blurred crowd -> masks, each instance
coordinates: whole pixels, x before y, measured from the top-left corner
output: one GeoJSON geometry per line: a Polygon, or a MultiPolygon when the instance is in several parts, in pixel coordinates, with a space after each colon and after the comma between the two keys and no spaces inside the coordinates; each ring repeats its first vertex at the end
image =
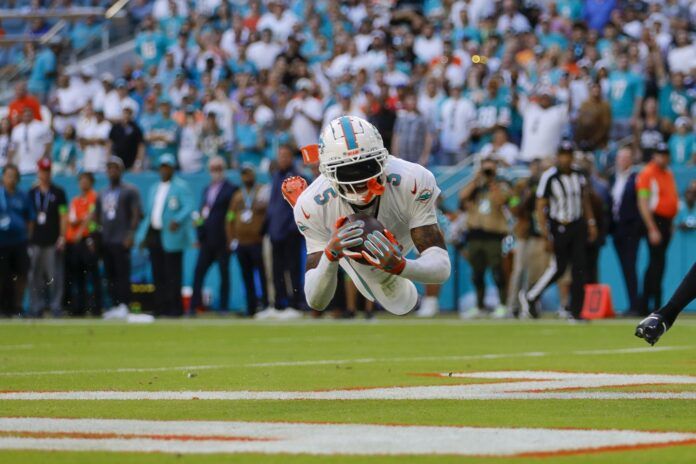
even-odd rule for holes
{"type": "MultiPolygon", "coordinates": [[[[249,162],[264,170],[280,143],[297,147],[316,142],[320,126],[338,114],[349,113],[365,117],[378,127],[395,154],[422,164],[454,164],[474,153],[498,153],[510,166],[552,156],[561,138],[572,138],[582,150],[594,152],[601,167],[611,166],[618,145],[632,145],[635,161],[648,161],[657,143],[668,143],[674,166],[694,163],[694,100],[696,96],[696,48],[693,44],[696,6],[687,0],[623,1],[619,0],[455,1],[314,1],[306,0],[230,1],[141,0],[128,3],[128,12],[135,26],[135,57],[116,74],[98,72],[88,65],[68,73],[60,55],[74,45],[73,34],[95,19],[74,21],[63,37],[57,36],[23,60],[30,63],[26,77],[29,94],[49,107],[53,117],[46,123],[56,139],[51,153],[59,170],[103,172],[108,151],[122,157],[127,169],[155,169],[162,152],[176,153],[178,169],[187,172],[202,171],[210,157],[222,155],[230,168],[249,162]]],[[[24,89],[17,89],[16,109],[2,125],[2,139],[22,123],[21,109],[29,98],[24,89]]],[[[14,137],[15,156],[24,158],[21,137],[14,137]]],[[[13,153],[0,144],[0,164],[13,153]]]]}

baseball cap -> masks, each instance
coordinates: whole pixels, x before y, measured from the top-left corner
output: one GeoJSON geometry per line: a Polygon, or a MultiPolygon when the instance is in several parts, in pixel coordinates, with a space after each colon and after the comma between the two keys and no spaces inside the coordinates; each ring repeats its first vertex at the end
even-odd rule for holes
{"type": "Polygon", "coordinates": [[[92,77],[96,76],[96,67],[93,65],[85,65],[80,68],[80,73],[85,76],[92,77]]]}
{"type": "Polygon", "coordinates": [[[38,160],[37,165],[38,169],[41,170],[51,170],[52,163],[50,158],[44,157],[43,157],[38,160]]]}
{"type": "Polygon", "coordinates": [[[114,81],[114,77],[111,73],[107,72],[101,73],[100,80],[103,81],[111,83],[114,81]]]}
{"type": "Polygon", "coordinates": [[[127,87],[127,82],[125,79],[121,78],[120,78],[115,81],[115,87],[118,88],[122,88],[127,87]]]}
{"type": "Polygon", "coordinates": [[[669,148],[667,144],[663,142],[661,142],[656,145],[654,152],[660,154],[669,154],[669,148]]]}
{"type": "Polygon", "coordinates": [[[110,156],[107,161],[107,166],[110,165],[117,165],[122,171],[125,167],[123,161],[120,157],[116,156],[110,156]]]}
{"type": "Polygon", "coordinates": [[[255,171],[255,166],[251,163],[246,162],[242,164],[240,168],[240,173],[253,172],[255,171]]]}
{"type": "Polygon", "coordinates": [[[295,86],[296,90],[310,90],[312,87],[312,83],[309,79],[305,78],[301,78],[296,82],[295,86]]]}
{"type": "Polygon", "coordinates": [[[168,166],[175,167],[176,165],[176,160],[173,154],[169,153],[165,153],[160,156],[159,161],[159,166],[167,165],[168,166]]]}
{"type": "Polygon", "coordinates": [[[691,122],[689,118],[684,116],[681,116],[676,119],[675,124],[676,127],[687,127],[689,126],[691,122]]]}
{"type": "Polygon", "coordinates": [[[558,153],[573,153],[575,150],[575,144],[570,140],[562,140],[559,146],[558,153]]]}
{"type": "Polygon", "coordinates": [[[340,98],[350,98],[352,95],[352,90],[350,86],[346,85],[342,85],[338,87],[337,92],[340,98]]]}

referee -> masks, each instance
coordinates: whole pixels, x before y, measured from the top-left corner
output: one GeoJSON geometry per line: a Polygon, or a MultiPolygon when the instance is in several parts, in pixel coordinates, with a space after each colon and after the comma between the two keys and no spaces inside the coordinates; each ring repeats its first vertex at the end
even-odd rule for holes
{"type": "Polygon", "coordinates": [[[571,141],[562,141],[557,156],[556,166],[545,171],[540,179],[536,195],[538,199],[536,207],[537,220],[542,237],[545,237],[547,250],[554,255],[544,273],[528,291],[520,290],[519,297],[522,311],[535,318],[539,317],[536,307],[536,303],[546,288],[558,280],[564,273],[569,263],[572,263],[572,275],[570,311],[572,319],[579,320],[584,298],[584,285],[587,278],[586,255],[586,244],[597,239],[597,227],[590,203],[589,190],[585,176],[578,170],[572,167],[574,147],[571,141]]]}

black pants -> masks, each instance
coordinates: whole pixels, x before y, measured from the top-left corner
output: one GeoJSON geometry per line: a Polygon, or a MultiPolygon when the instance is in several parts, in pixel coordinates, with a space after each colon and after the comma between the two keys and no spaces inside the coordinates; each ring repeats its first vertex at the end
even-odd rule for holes
{"type": "Polygon", "coordinates": [[[98,257],[95,251],[90,250],[85,239],[76,243],[68,244],[66,250],[66,298],[71,314],[76,315],[84,315],[87,311],[96,316],[101,314],[102,302],[101,280],[99,273],[98,257]],[[88,296],[88,284],[91,290],[88,296]]]}
{"type": "Polygon", "coordinates": [[[154,300],[154,316],[162,316],[179,317],[183,315],[183,305],[181,296],[183,252],[167,252],[162,248],[160,231],[150,229],[148,236],[148,247],[151,262],[153,278],[155,287],[154,300]]]}
{"type": "Polygon", "coordinates": [[[679,314],[692,300],[696,299],[696,263],[694,263],[667,304],[657,312],[664,315],[670,327],[673,324],[676,318],[679,314]]]}
{"type": "Polygon", "coordinates": [[[632,227],[620,228],[614,233],[613,238],[614,247],[619,259],[629,301],[629,310],[639,310],[638,282],[636,269],[638,250],[641,238],[641,234],[634,232],[639,225],[632,227]]]}
{"type": "Polygon", "coordinates": [[[26,242],[18,245],[4,246],[0,247],[0,315],[8,317],[21,314],[22,310],[22,302],[27,281],[29,266],[29,259],[26,242]]]}
{"type": "Polygon", "coordinates": [[[303,273],[301,267],[301,260],[302,236],[298,233],[291,233],[284,240],[276,241],[272,241],[273,269],[273,281],[275,289],[275,307],[278,309],[283,309],[289,306],[298,309],[304,309],[305,303],[304,292],[302,282],[303,273]],[[286,278],[286,273],[289,275],[292,286],[292,293],[289,297],[288,292],[286,278]]]}
{"type": "Polygon", "coordinates": [[[105,243],[102,249],[102,255],[105,273],[108,282],[107,287],[112,306],[116,306],[122,303],[128,305],[131,299],[130,279],[131,275],[131,257],[130,250],[121,244],[105,243]]]}
{"type": "Polygon", "coordinates": [[[260,306],[264,307],[268,306],[268,298],[265,269],[263,261],[261,244],[255,244],[253,245],[239,245],[236,251],[237,256],[241,270],[245,288],[248,315],[253,315],[260,306]],[[258,272],[261,285],[261,304],[259,305],[257,294],[256,277],[256,272],[258,272]]]}
{"type": "Polygon", "coordinates": [[[229,305],[230,285],[229,267],[230,257],[230,253],[224,245],[221,247],[215,247],[201,243],[195,269],[193,285],[193,291],[189,310],[192,312],[202,305],[202,288],[205,276],[213,263],[217,263],[220,273],[220,310],[226,311],[229,305]]]}
{"type": "Polygon", "coordinates": [[[649,248],[649,263],[644,275],[643,288],[643,293],[640,304],[640,309],[641,313],[646,315],[650,312],[656,311],[662,305],[662,284],[666,259],[666,254],[671,238],[672,220],[654,214],[654,221],[662,236],[662,240],[658,245],[653,245],[648,242],[649,248]]]}
{"type": "Polygon", "coordinates": [[[587,228],[584,220],[579,220],[566,225],[551,221],[551,231],[554,243],[554,257],[544,273],[528,292],[527,296],[530,301],[535,302],[539,299],[545,289],[562,277],[568,265],[572,264],[572,275],[570,311],[574,318],[579,318],[584,301],[584,287],[587,277],[586,260],[587,238],[587,228]]]}

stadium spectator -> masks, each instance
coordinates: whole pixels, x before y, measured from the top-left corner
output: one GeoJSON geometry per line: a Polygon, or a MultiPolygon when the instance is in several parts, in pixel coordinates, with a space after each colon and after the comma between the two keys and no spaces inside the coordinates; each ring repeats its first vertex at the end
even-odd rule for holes
{"type": "Polygon", "coordinates": [[[626,314],[639,315],[638,285],[636,268],[639,244],[644,234],[644,228],[638,208],[638,203],[636,189],[636,180],[637,174],[633,170],[633,155],[630,147],[623,147],[617,152],[616,161],[616,171],[611,180],[610,188],[612,199],[611,205],[612,219],[610,229],[615,250],[618,256],[626,288],[629,304],[626,314]]]}
{"type": "Polygon", "coordinates": [[[611,107],[612,121],[611,137],[618,140],[631,135],[631,129],[635,127],[639,119],[642,102],[645,92],[645,84],[642,78],[629,68],[629,60],[627,51],[622,51],[617,58],[617,68],[609,72],[608,79],[608,100],[611,107]]]}
{"type": "Polygon", "coordinates": [[[41,103],[45,101],[52,86],[55,81],[57,68],[57,58],[61,48],[61,38],[56,35],[49,40],[48,44],[44,45],[36,55],[32,64],[31,73],[28,79],[27,88],[33,95],[36,95],[41,103]]]}
{"type": "Polygon", "coordinates": [[[647,231],[649,251],[649,262],[644,277],[644,286],[639,309],[641,316],[645,316],[661,307],[662,301],[662,282],[665,268],[667,248],[671,239],[673,221],[678,209],[678,194],[674,176],[669,167],[670,159],[669,150],[666,144],[662,143],[657,146],[653,154],[652,160],[641,171],[637,178],[636,183],[639,210],[647,231]]]}
{"type": "Polygon", "coordinates": [[[689,118],[683,116],[678,118],[675,123],[676,132],[672,134],[669,140],[669,146],[671,162],[673,166],[683,166],[689,164],[696,165],[696,135],[690,130],[691,122],[689,118]]]}
{"type": "Polygon", "coordinates": [[[265,132],[263,126],[257,122],[255,114],[255,107],[252,101],[248,101],[244,104],[241,118],[235,125],[235,135],[234,139],[236,144],[237,164],[241,166],[246,163],[250,163],[257,169],[261,167],[264,160],[265,136],[265,132]]]}
{"type": "Polygon", "coordinates": [[[11,138],[12,126],[9,117],[5,118],[0,118],[0,168],[4,167],[8,162],[11,144],[11,138]]]}
{"type": "Polygon", "coordinates": [[[304,241],[296,226],[292,207],[284,200],[281,190],[283,181],[289,177],[301,175],[294,163],[293,150],[289,145],[283,145],[278,148],[277,159],[277,168],[272,177],[271,188],[267,212],[267,225],[272,247],[273,263],[273,281],[275,293],[275,308],[270,307],[256,314],[255,318],[262,319],[274,318],[281,319],[293,319],[300,318],[305,305],[304,291],[302,283],[302,257],[304,241]]]}
{"type": "Polygon", "coordinates": [[[493,156],[497,158],[507,166],[512,166],[518,163],[519,157],[519,148],[514,144],[509,141],[508,132],[507,128],[504,126],[496,126],[492,131],[492,137],[490,142],[482,146],[478,154],[483,158],[493,156]]]}
{"type": "Polygon", "coordinates": [[[476,290],[476,306],[463,314],[465,318],[479,317],[485,310],[484,300],[486,288],[485,277],[486,271],[490,268],[498,291],[500,304],[494,309],[494,317],[505,317],[507,313],[505,306],[507,291],[502,265],[502,241],[509,232],[506,215],[506,207],[510,194],[509,187],[497,174],[497,158],[492,156],[481,160],[480,168],[460,193],[460,199],[467,213],[468,241],[467,258],[472,268],[474,285],[476,290]]]}
{"type": "Polygon", "coordinates": [[[6,164],[3,168],[2,186],[0,193],[0,317],[12,317],[22,313],[22,303],[29,269],[28,240],[32,233],[35,217],[35,211],[32,202],[26,192],[18,190],[19,176],[19,169],[14,164],[6,164]]]}
{"type": "Polygon", "coordinates": [[[522,137],[520,158],[523,162],[528,163],[535,159],[550,159],[554,154],[560,143],[564,129],[568,121],[568,104],[554,104],[554,96],[551,89],[543,86],[537,93],[536,101],[530,101],[525,96],[513,95],[513,101],[517,101],[518,110],[523,119],[522,137]]]}
{"type": "Polygon", "coordinates": [[[678,215],[675,219],[675,225],[679,231],[693,235],[696,231],[696,180],[693,179],[685,191],[683,199],[680,203],[678,215]]]}
{"type": "Polygon", "coordinates": [[[171,104],[168,100],[164,99],[159,102],[160,117],[155,120],[149,127],[149,131],[144,133],[144,141],[146,142],[147,162],[151,169],[156,169],[160,166],[159,159],[164,153],[178,153],[179,135],[180,129],[178,124],[171,118],[171,104]]]}
{"type": "Polygon", "coordinates": [[[581,170],[586,177],[592,212],[596,224],[597,234],[596,239],[587,241],[587,260],[586,265],[587,273],[585,278],[587,285],[599,282],[599,271],[598,267],[600,250],[604,246],[609,229],[611,217],[611,204],[612,198],[610,192],[608,183],[598,175],[594,157],[590,154],[586,154],[578,159],[578,164],[581,170]]]}
{"type": "Polygon", "coordinates": [[[391,142],[391,153],[396,156],[405,160],[426,166],[429,161],[432,145],[432,141],[427,119],[418,111],[417,104],[417,97],[410,93],[405,96],[403,103],[403,109],[398,112],[394,128],[393,138],[391,142]]]}
{"type": "Polygon", "coordinates": [[[122,159],[117,156],[111,156],[107,162],[107,174],[110,184],[100,192],[96,204],[94,218],[100,231],[101,251],[105,275],[108,283],[108,292],[112,305],[109,310],[104,313],[104,318],[127,318],[131,295],[130,281],[131,271],[131,250],[134,244],[134,235],[142,215],[140,197],[137,189],[132,185],[121,181],[125,167],[122,159]]]}
{"type": "Polygon", "coordinates": [[[464,159],[465,156],[469,154],[469,140],[476,121],[476,110],[474,104],[467,98],[462,93],[461,87],[450,87],[449,96],[443,102],[440,109],[440,126],[439,128],[441,153],[442,157],[441,164],[449,165],[454,164],[464,159]]]}
{"type": "Polygon", "coordinates": [[[492,76],[488,82],[485,92],[481,97],[481,101],[477,102],[477,117],[476,126],[472,132],[478,139],[477,143],[479,147],[490,142],[492,138],[492,134],[497,127],[503,127],[507,128],[511,123],[511,111],[509,97],[504,95],[500,92],[500,84],[497,76],[492,76]]]}
{"type": "Polygon", "coordinates": [[[197,310],[202,307],[202,291],[204,278],[213,262],[219,266],[220,278],[219,311],[227,311],[229,307],[230,283],[229,267],[230,253],[226,232],[226,223],[227,211],[231,200],[238,187],[228,181],[225,177],[225,160],[219,156],[214,156],[208,162],[208,169],[212,182],[203,190],[200,204],[197,213],[196,227],[198,248],[198,256],[194,272],[193,291],[188,315],[194,316],[197,310]]]}
{"type": "Polygon", "coordinates": [[[109,156],[110,135],[112,130],[112,125],[109,121],[105,119],[103,111],[98,109],[91,114],[94,114],[90,117],[91,110],[88,104],[86,115],[80,122],[78,136],[79,134],[80,144],[83,154],[81,166],[85,171],[95,173],[101,173],[106,171],[106,163],[109,156]]]}
{"type": "Polygon", "coordinates": [[[58,133],[63,133],[68,126],[76,126],[79,114],[85,104],[84,93],[85,89],[70,85],[70,79],[68,75],[64,74],[59,74],[57,80],[57,86],[49,102],[52,109],[53,118],[52,123],[53,130],[58,133]]]}
{"type": "Polygon", "coordinates": [[[201,137],[201,127],[196,120],[195,115],[195,110],[192,106],[188,106],[184,112],[184,120],[180,131],[179,148],[177,157],[179,166],[182,173],[189,173],[202,172],[204,165],[204,161],[199,142],[201,137]]]}
{"type": "Polygon", "coordinates": [[[11,163],[16,163],[22,175],[29,174],[33,174],[37,172],[37,162],[43,158],[50,159],[52,134],[48,125],[41,121],[34,118],[32,109],[27,107],[22,114],[21,122],[12,129],[11,142],[8,160],[11,163]]]}
{"type": "Polygon", "coordinates": [[[83,172],[78,177],[80,194],[71,199],[68,216],[68,225],[65,238],[66,242],[66,298],[71,315],[85,315],[88,310],[92,316],[101,316],[102,303],[101,290],[101,277],[99,271],[99,257],[95,238],[96,228],[94,217],[97,198],[97,194],[93,188],[94,182],[94,175],[89,172],[83,172]]]}
{"type": "Polygon", "coordinates": [[[313,85],[309,79],[303,78],[295,84],[296,92],[295,97],[290,101],[286,107],[284,116],[288,123],[295,145],[299,148],[316,143],[319,137],[319,131],[322,118],[322,108],[321,103],[317,98],[312,95],[313,85]]]}
{"type": "Polygon", "coordinates": [[[164,153],[159,158],[159,166],[160,182],[151,186],[145,203],[147,214],[141,222],[136,233],[136,245],[142,248],[147,247],[149,252],[155,289],[154,306],[154,316],[179,317],[183,315],[181,291],[183,274],[183,251],[193,242],[191,222],[191,214],[195,208],[192,194],[186,182],[174,176],[176,164],[176,159],[172,153],[164,153]]]}
{"type": "MultiPolygon", "coordinates": [[[[126,118],[124,114],[126,108],[129,108],[134,115],[138,115],[139,107],[136,101],[129,96],[128,84],[125,78],[120,78],[115,81],[115,89],[111,90],[105,94],[103,101],[102,108],[105,117],[110,123],[114,124],[126,118]]],[[[96,109],[100,109],[97,105],[96,109]]]]}
{"type": "Polygon", "coordinates": [[[21,122],[25,108],[30,108],[34,119],[40,121],[42,120],[39,101],[34,96],[29,94],[27,90],[27,84],[24,82],[19,82],[15,84],[15,98],[10,103],[8,108],[9,112],[8,116],[13,127],[21,122]]]}
{"type": "Polygon", "coordinates": [[[650,161],[657,146],[665,142],[668,135],[657,113],[657,102],[654,97],[649,97],[644,100],[643,107],[643,114],[636,124],[636,131],[634,137],[634,142],[640,150],[642,162],[646,163],[650,161]]]}
{"type": "Polygon", "coordinates": [[[218,157],[225,159],[225,164],[229,164],[229,157],[225,157],[226,153],[225,149],[226,145],[224,131],[218,126],[216,113],[210,111],[206,116],[202,129],[200,132],[198,146],[201,152],[201,157],[208,160],[218,157]]]}
{"type": "Polygon", "coordinates": [[[603,98],[601,86],[598,82],[590,84],[590,94],[588,99],[583,102],[579,109],[576,120],[575,135],[575,141],[578,147],[584,150],[590,151],[599,150],[605,148],[609,140],[612,121],[612,115],[610,106],[603,98]]]}
{"type": "Polygon", "coordinates": [[[268,187],[257,184],[254,165],[245,164],[240,167],[242,186],[233,196],[229,206],[227,226],[227,234],[231,249],[235,252],[240,265],[244,282],[246,301],[246,315],[252,317],[259,311],[268,307],[268,294],[262,246],[268,203],[268,187]],[[257,280],[261,284],[258,289],[257,280]]]}
{"type": "Polygon", "coordinates": [[[53,170],[55,174],[71,174],[76,172],[82,166],[83,154],[77,139],[75,128],[72,126],[67,126],[64,132],[56,135],[52,148],[52,157],[53,170]]]}
{"type": "Polygon", "coordinates": [[[145,160],[145,147],[144,138],[141,130],[137,123],[133,120],[133,110],[126,106],[123,113],[124,119],[113,124],[109,133],[110,148],[106,151],[121,159],[124,168],[129,170],[132,168],[137,171],[143,169],[145,160]]]}
{"type": "Polygon", "coordinates": [[[33,201],[36,212],[36,223],[30,239],[29,313],[30,317],[42,317],[45,308],[49,308],[53,317],[60,317],[62,313],[64,282],[64,259],[65,239],[68,222],[67,209],[67,198],[64,190],[52,182],[50,158],[43,157],[37,163],[37,185],[30,189],[29,194],[30,201],[33,201]]]}

